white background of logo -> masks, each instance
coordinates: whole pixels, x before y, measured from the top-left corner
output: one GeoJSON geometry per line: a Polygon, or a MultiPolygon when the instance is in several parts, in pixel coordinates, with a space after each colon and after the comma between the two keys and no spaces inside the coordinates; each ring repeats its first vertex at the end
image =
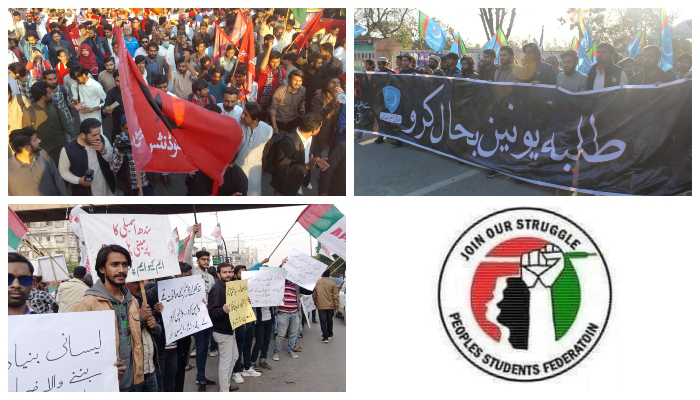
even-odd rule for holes
{"type": "MultiPolygon", "coordinates": [[[[497,343],[480,328],[472,313],[470,296],[474,273],[479,263],[491,249],[506,240],[518,237],[533,237],[540,238],[556,245],[565,252],[572,251],[566,243],[551,235],[540,231],[522,230],[515,229],[515,220],[519,218],[543,220],[558,225],[560,230],[565,229],[582,242],[575,251],[597,253],[595,247],[579,229],[565,220],[549,213],[532,210],[516,210],[492,216],[481,222],[462,238],[448,258],[443,277],[442,302],[443,315],[453,338],[460,344],[450,324],[449,314],[459,312],[466,329],[480,347],[487,353],[507,362],[521,364],[539,364],[557,357],[571,348],[581,337],[590,321],[601,327],[593,341],[600,335],[606,320],[609,300],[608,293],[608,280],[600,257],[591,257],[584,259],[573,259],[573,265],[580,279],[581,291],[581,306],[576,319],[570,330],[557,344],[543,352],[514,350],[502,334],[501,342],[497,343]],[[480,247],[467,264],[459,253],[479,232],[487,242],[480,247]],[[514,230],[512,235],[508,233],[489,239],[485,232],[487,228],[504,221],[511,221],[514,230]]],[[[486,367],[482,362],[483,356],[475,358],[461,346],[464,353],[474,362],[482,368],[510,379],[523,380],[539,379],[554,375],[574,366],[574,362],[546,374],[542,369],[539,375],[517,377],[510,374],[503,374],[486,367]]],[[[592,342],[583,354],[590,349],[592,342]]],[[[581,355],[575,361],[581,360],[581,355]]]]}
{"type": "Polygon", "coordinates": [[[350,295],[359,315],[348,327],[348,391],[384,395],[410,394],[412,398],[464,397],[468,398],[525,399],[597,398],[606,399],[686,398],[695,385],[698,370],[696,362],[700,355],[697,344],[700,265],[694,255],[698,246],[697,217],[688,213],[693,198],[633,198],[581,197],[565,201],[552,197],[515,198],[497,197],[413,197],[409,199],[373,199],[356,211],[350,225],[362,231],[347,246],[360,275],[352,278],[355,295],[350,295]],[[608,263],[613,284],[613,304],[610,320],[601,340],[579,365],[557,377],[538,382],[511,382],[491,376],[473,366],[457,351],[445,332],[438,312],[437,289],[440,269],[452,245],[470,225],[490,213],[506,208],[524,206],[550,209],[573,220],[594,239],[608,263]]]}

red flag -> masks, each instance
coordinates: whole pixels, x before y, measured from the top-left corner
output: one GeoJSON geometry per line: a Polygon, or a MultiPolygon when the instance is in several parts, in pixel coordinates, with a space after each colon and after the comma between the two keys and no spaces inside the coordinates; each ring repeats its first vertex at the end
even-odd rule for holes
{"type": "Polygon", "coordinates": [[[231,40],[226,34],[223,29],[216,25],[215,30],[215,41],[213,49],[213,58],[212,63],[217,66],[218,58],[223,57],[228,47],[235,44],[231,40]]]}
{"type": "Polygon", "coordinates": [[[325,9],[321,9],[313,19],[307,24],[303,30],[297,37],[294,43],[298,55],[304,45],[315,33],[324,28],[322,21],[321,22],[323,11],[325,9]]]}
{"type": "Polygon", "coordinates": [[[214,181],[213,196],[223,180],[223,175],[242,141],[242,131],[237,122],[229,117],[207,110],[190,102],[175,97],[146,85],[140,72],[125,46],[121,28],[115,26],[114,33],[117,38],[120,61],[119,71],[122,82],[121,89],[136,169],[145,171],[164,172],[189,172],[200,170],[214,181]]]}
{"type": "Polygon", "coordinates": [[[255,45],[253,27],[251,18],[246,18],[246,26],[245,33],[240,46],[238,58],[239,64],[247,66],[246,90],[241,91],[239,94],[239,98],[247,96],[250,93],[255,73],[255,63],[254,59],[255,51],[255,45]]]}
{"type": "Polygon", "coordinates": [[[78,27],[73,27],[69,32],[72,45],[73,45],[76,56],[79,57],[80,55],[79,44],[80,32],[78,27]]]}
{"type": "Polygon", "coordinates": [[[339,27],[340,29],[338,35],[336,39],[336,45],[339,45],[343,38],[345,38],[346,28],[346,20],[341,20],[324,18],[322,22],[324,28],[326,33],[330,33],[333,27],[339,27]]]}
{"type": "Polygon", "coordinates": [[[234,28],[231,34],[231,39],[234,43],[239,44],[240,40],[244,37],[245,32],[247,31],[247,27],[246,20],[247,18],[243,10],[239,8],[235,23],[234,24],[234,28]]]}

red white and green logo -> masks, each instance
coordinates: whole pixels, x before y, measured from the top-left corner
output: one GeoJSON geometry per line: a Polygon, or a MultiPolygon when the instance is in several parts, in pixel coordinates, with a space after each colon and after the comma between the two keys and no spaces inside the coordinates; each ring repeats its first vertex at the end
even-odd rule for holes
{"type": "Polygon", "coordinates": [[[464,232],[454,245],[446,259],[440,276],[438,300],[442,320],[450,339],[464,357],[478,368],[496,377],[516,381],[535,381],[550,378],[568,371],[584,359],[597,344],[608,322],[612,296],[609,273],[603,256],[589,235],[572,221],[551,211],[531,208],[518,208],[500,211],[481,219],[464,232]]]}

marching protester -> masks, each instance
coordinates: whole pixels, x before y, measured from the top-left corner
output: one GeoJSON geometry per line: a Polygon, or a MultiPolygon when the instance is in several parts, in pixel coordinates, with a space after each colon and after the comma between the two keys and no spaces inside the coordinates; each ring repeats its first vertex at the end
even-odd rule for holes
{"type": "Polygon", "coordinates": [[[576,70],[579,58],[576,51],[568,50],[561,55],[561,64],[563,68],[563,72],[561,72],[556,76],[557,81],[556,86],[561,87],[571,92],[579,92],[587,90],[587,81],[588,79],[586,75],[576,70]]]}
{"type": "Polygon", "coordinates": [[[157,321],[146,299],[142,299],[142,295],[139,282],[129,282],[124,284],[133,298],[137,300],[141,318],[140,321],[141,339],[143,351],[143,369],[144,379],[142,383],[134,386],[133,392],[158,392],[158,382],[156,376],[156,370],[161,368],[158,362],[158,353],[156,343],[156,337],[161,335],[163,328],[157,321]]]}
{"type": "MultiPolygon", "coordinates": [[[[253,369],[251,360],[252,354],[253,341],[255,338],[255,322],[253,321],[240,325],[235,330],[236,342],[238,349],[238,356],[233,369],[234,382],[239,383],[244,383],[244,376],[253,377],[260,377],[261,373],[253,369]]],[[[248,269],[243,265],[238,265],[234,267],[233,276],[234,280],[241,280],[241,273],[248,269]]]]}
{"type": "MultiPolygon", "coordinates": [[[[333,28],[314,25],[318,32],[308,32],[312,26],[302,28],[289,9],[189,9],[101,9],[36,9],[33,16],[20,9],[18,16],[10,9],[16,29],[12,30],[8,52],[17,63],[8,66],[13,94],[22,94],[32,103],[30,88],[35,82],[46,80],[52,90],[53,104],[68,122],[67,133],[74,138],[80,134],[75,122],[93,118],[102,124],[101,131],[110,145],[121,132],[121,117],[126,111],[122,92],[117,82],[121,65],[135,63],[146,84],[154,87],[159,75],[168,77],[166,92],[204,107],[215,103],[223,114],[234,117],[241,128],[240,113],[246,103],[254,102],[262,107],[263,114],[258,121],[272,127],[274,132],[293,132],[299,124],[299,117],[312,109],[311,101],[322,92],[324,78],[345,76],[343,26],[333,23],[333,28]],[[252,35],[255,49],[244,50],[246,24],[249,18],[254,18],[252,35]],[[224,92],[231,88],[226,96],[236,95],[238,109],[224,106],[224,92]],[[237,41],[220,52],[221,34],[222,30],[229,39],[237,37],[237,41]],[[120,35],[130,60],[120,59],[117,40],[120,35]],[[25,19],[38,15],[39,19],[29,24],[25,19]],[[301,36],[307,41],[295,41],[301,36]],[[14,52],[13,41],[18,43],[14,52]]],[[[181,181],[191,181],[184,172],[162,172],[168,183],[157,189],[159,195],[190,194],[188,184],[181,181]]],[[[252,193],[273,195],[274,189],[268,180],[262,178],[259,185],[253,181],[252,193]]],[[[42,144],[57,163],[61,148],[53,150],[51,141],[47,141],[39,132],[42,144]]],[[[146,135],[151,155],[160,148],[146,135]]],[[[11,98],[10,107],[26,109],[19,101],[11,98]]],[[[326,17],[338,18],[335,9],[325,9],[326,17]]],[[[126,195],[133,193],[120,188],[113,194],[126,195]]],[[[176,142],[179,154],[191,155],[176,142]]],[[[226,173],[240,169],[233,164],[226,173]]],[[[231,151],[232,162],[239,152],[231,151]]],[[[8,132],[22,127],[11,125],[8,132]]],[[[206,194],[201,189],[190,193],[206,194]]],[[[140,135],[138,129],[130,135],[140,135]]],[[[135,158],[144,157],[138,151],[135,158]]],[[[137,118],[142,109],[136,108],[137,118]]],[[[131,91],[130,96],[141,94],[131,91]]]]}
{"type": "Polygon", "coordinates": [[[312,294],[314,302],[318,311],[322,333],[322,342],[327,343],[333,338],[333,317],[338,313],[339,307],[339,302],[338,285],[329,279],[331,273],[330,269],[326,269],[322,274],[322,278],[317,282],[312,294]]]}
{"type": "MultiPolygon", "coordinates": [[[[230,263],[224,262],[216,266],[218,280],[215,282],[208,295],[209,314],[213,325],[213,339],[218,343],[219,351],[219,380],[220,392],[232,392],[238,390],[239,386],[235,384],[230,384],[231,376],[234,365],[237,361],[239,356],[239,347],[237,344],[237,337],[234,336],[229,317],[230,310],[226,302],[226,282],[232,281],[234,277],[234,268],[230,263]],[[229,385],[225,384],[229,381],[229,385]]],[[[206,385],[199,385],[199,391],[206,391],[206,385]]]]}
{"type": "Polygon", "coordinates": [[[261,195],[262,188],[263,162],[263,154],[265,145],[274,134],[272,127],[262,121],[264,115],[261,106],[255,102],[245,103],[244,109],[240,117],[241,125],[244,135],[243,142],[239,149],[235,160],[248,178],[248,196],[257,196],[261,195]]]}
{"type": "Polygon", "coordinates": [[[692,75],[689,71],[692,66],[692,59],[691,55],[687,53],[683,53],[678,57],[677,62],[677,72],[675,75],[675,79],[682,79],[684,78],[691,79],[692,75]]]}
{"type": "Polygon", "coordinates": [[[287,338],[287,353],[288,357],[295,359],[300,357],[295,352],[297,345],[300,323],[301,325],[301,303],[300,296],[314,293],[288,280],[285,280],[283,305],[278,307],[276,318],[277,328],[274,344],[274,350],[272,358],[275,361],[279,361],[279,354],[282,350],[285,338],[287,338]]]}
{"type": "Polygon", "coordinates": [[[65,184],[55,163],[46,152],[40,146],[41,140],[37,138],[37,131],[31,127],[26,127],[21,129],[13,130],[9,137],[9,142],[14,154],[9,158],[8,173],[9,171],[8,190],[9,195],[43,195],[50,196],[67,195],[65,184]]]}
{"type": "Polygon", "coordinates": [[[52,309],[55,302],[54,298],[47,292],[38,288],[42,282],[42,276],[34,276],[33,279],[34,280],[32,288],[29,295],[28,302],[32,309],[38,313],[41,314],[49,313],[53,312],[52,309]]]}
{"type": "Polygon", "coordinates": [[[676,79],[676,77],[663,71],[658,65],[661,60],[661,50],[658,46],[650,45],[644,48],[642,52],[643,58],[643,69],[641,73],[636,74],[629,79],[629,84],[634,85],[639,85],[654,84],[657,86],[661,83],[667,83],[676,79]]]}
{"type": "Polygon", "coordinates": [[[31,88],[31,96],[32,102],[23,113],[22,122],[23,127],[31,127],[35,129],[37,133],[37,137],[42,143],[43,148],[49,155],[56,164],[58,164],[61,151],[68,141],[67,137],[70,131],[70,125],[64,114],[57,109],[52,100],[53,95],[52,90],[45,81],[38,81],[31,88]]]}
{"type": "Polygon", "coordinates": [[[612,59],[615,51],[612,45],[608,43],[602,43],[597,46],[597,63],[591,67],[588,75],[587,86],[588,90],[600,89],[613,86],[619,86],[628,84],[627,76],[621,68],[613,63],[612,59]]]}
{"type": "Polygon", "coordinates": [[[547,57],[546,57],[544,61],[551,66],[554,71],[555,76],[564,71],[560,68],[560,60],[558,56],[553,54],[547,57]]]}
{"type": "Polygon", "coordinates": [[[552,85],[556,84],[556,75],[552,66],[547,63],[542,61],[541,53],[538,45],[534,43],[528,43],[522,47],[524,55],[523,61],[524,75],[523,79],[518,79],[527,83],[552,85]]]}
{"type": "Polygon", "coordinates": [[[632,58],[626,58],[622,60],[618,63],[618,67],[622,68],[625,73],[628,80],[635,74],[635,69],[636,63],[634,59],[632,58]]]}

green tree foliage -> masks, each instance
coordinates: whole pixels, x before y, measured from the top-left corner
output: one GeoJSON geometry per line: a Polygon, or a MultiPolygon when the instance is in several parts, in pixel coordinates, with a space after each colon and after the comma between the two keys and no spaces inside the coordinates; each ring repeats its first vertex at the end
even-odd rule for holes
{"type": "MultiPolygon", "coordinates": [[[[647,38],[647,44],[660,44],[656,41],[650,39],[653,32],[660,32],[660,9],[622,8],[605,9],[601,8],[591,8],[584,13],[593,34],[593,39],[599,43],[607,42],[612,44],[617,51],[626,57],[628,44],[636,37],[638,32],[646,30],[647,38]]],[[[579,9],[569,8],[567,12],[567,17],[562,17],[558,19],[562,26],[568,23],[574,37],[579,35],[579,9]]],[[[677,13],[667,11],[667,16],[672,27],[678,16],[677,13]]],[[[674,42],[674,54],[675,52],[675,40],[674,42]]]]}

